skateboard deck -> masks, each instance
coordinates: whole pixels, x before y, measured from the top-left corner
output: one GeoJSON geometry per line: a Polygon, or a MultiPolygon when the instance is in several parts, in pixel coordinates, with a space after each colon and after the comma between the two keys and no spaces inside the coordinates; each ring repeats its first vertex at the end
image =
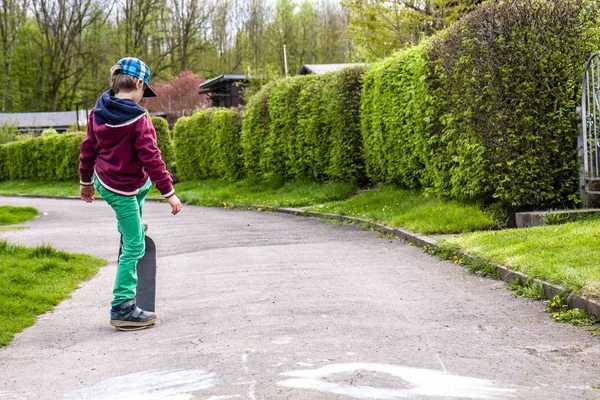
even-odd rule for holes
{"type": "MultiPolygon", "coordinates": [[[[136,299],[136,303],[139,308],[146,311],[155,312],[156,284],[157,260],[157,251],[155,243],[147,234],[145,237],[145,255],[137,262],[137,272],[138,278],[136,299]]],[[[119,253],[119,259],[123,250],[120,246],[119,253]]]]}

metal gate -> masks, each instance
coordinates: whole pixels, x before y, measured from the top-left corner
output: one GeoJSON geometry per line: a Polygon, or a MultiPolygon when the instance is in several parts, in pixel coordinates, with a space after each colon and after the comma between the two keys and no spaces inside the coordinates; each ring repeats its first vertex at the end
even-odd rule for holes
{"type": "Polygon", "coordinates": [[[584,73],[581,106],[581,134],[579,140],[580,156],[583,160],[581,179],[582,199],[585,203],[594,200],[590,198],[600,194],[600,156],[599,151],[600,147],[600,52],[593,54],[589,59],[586,65],[584,73]]]}

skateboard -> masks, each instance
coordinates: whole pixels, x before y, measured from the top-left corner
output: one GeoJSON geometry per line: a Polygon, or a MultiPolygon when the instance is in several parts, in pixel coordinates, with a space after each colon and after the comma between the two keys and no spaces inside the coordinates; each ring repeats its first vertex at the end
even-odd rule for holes
{"type": "Polygon", "coordinates": [[[137,306],[146,311],[155,312],[156,286],[157,262],[157,250],[155,242],[149,236],[145,236],[145,255],[138,261],[137,268],[138,279],[136,300],[137,306]]]}
{"type": "MultiPolygon", "coordinates": [[[[145,255],[137,262],[137,269],[138,281],[136,291],[136,303],[138,307],[146,311],[155,312],[156,284],[157,262],[157,250],[155,242],[147,234],[145,237],[145,255]]],[[[122,244],[119,249],[119,253],[118,258],[120,258],[122,251],[122,244]]],[[[135,329],[142,329],[146,327],[138,327],[135,329]]],[[[133,330],[131,329],[120,329],[123,330],[133,330]]]]}

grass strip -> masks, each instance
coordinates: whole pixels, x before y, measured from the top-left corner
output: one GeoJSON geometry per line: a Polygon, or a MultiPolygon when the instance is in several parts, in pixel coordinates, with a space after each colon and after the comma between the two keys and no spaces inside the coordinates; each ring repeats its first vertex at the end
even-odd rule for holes
{"type": "Polygon", "coordinates": [[[0,225],[9,225],[16,224],[31,220],[37,216],[38,212],[35,208],[29,207],[0,206],[0,225]]]}
{"type": "Polygon", "coordinates": [[[0,241],[0,346],[6,346],[12,339],[16,333],[34,324],[37,315],[47,312],[57,305],[68,296],[70,292],[77,288],[79,283],[92,277],[97,271],[100,266],[105,265],[107,261],[80,254],[71,254],[55,250],[48,246],[29,248],[9,244],[5,241],[0,241]]]}
{"type": "MultiPolygon", "coordinates": [[[[279,207],[296,207],[343,199],[347,197],[356,190],[356,186],[348,183],[327,183],[321,184],[309,182],[291,181],[284,181],[280,176],[269,179],[256,179],[252,178],[236,182],[230,182],[219,180],[190,181],[179,183],[175,185],[177,195],[184,203],[201,206],[223,206],[223,203],[252,204],[279,207]]],[[[65,197],[79,195],[79,186],[77,182],[36,182],[24,180],[0,181],[0,195],[5,196],[28,195],[65,197]]],[[[146,198],[151,199],[162,199],[160,193],[154,187],[146,198]]],[[[94,198],[102,198],[97,191],[94,198]]]]}
{"type": "MultiPolygon", "coordinates": [[[[358,190],[354,184],[340,182],[328,183],[320,183],[297,181],[286,181],[276,176],[269,179],[250,178],[235,182],[212,180],[182,182],[175,185],[176,193],[184,203],[201,206],[221,206],[225,203],[248,204],[276,207],[307,207],[312,210],[362,218],[396,227],[402,227],[422,234],[466,232],[494,227],[496,223],[492,214],[484,211],[477,205],[466,205],[458,202],[426,197],[418,191],[398,189],[388,185],[365,191],[349,199],[358,190]]],[[[30,194],[35,195],[66,196],[78,196],[78,183],[51,182],[7,181],[0,183],[0,195],[30,194]]],[[[147,198],[162,198],[154,188],[147,198]]]]}
{"type": "Polygon", "coordinates": [[[524,273],[531,278],[538,278],[561,286],[570,291],[589,297],[600,299],[600,270],[597,263],[600,258],[600,219],[591,219],[585,221],[568,223],[561,225],[545,226],[523,229],[510,229],[499,231],[476,232],[443,238],[440,243],[459,248],[468,253],[524,273]]]}
{"type": "Polygon", "coordinates": [[[10,227],[0,227],[0,233],[5,232],[10,232],[15,231],[26,230],[30,228],[27,226],[12,226],[10,227]]]}
{"type": "Polygon", "coordinates": [[[223,206],[223,203],[248,204],[277,207],[298,207],[344,199],[357,190],[356,186],[348,183],[319,183],[296,181],[285,181],[278,177],[264,180],[252,178],[236,182],[227,182],[216,180],[195,181],[178,183],[175,187],[177,194],[181,200],[188,204],[203,206],[223,206]]]}
{"type": "MultiPolygon", "coordinates": [[[[0,181],[0,196],[18,196],[20,195],[33,196],[78,197],[80,187],[78,182],[35,181],[22,180],[0,181]]],[[[147,198],[162,198],[159,192],[153,188],[147,198]]],[[[95,198],[102,198],[96,190],[95,198]]]]}
{"type": "Polygon", "coordinates": [[[452,201],[426,197],[417,190],[405,190],[386,185],[376,189],[363,192],[350,199],[309,207],[309,209],[320,212],[337,214],[362,218],[395,227],[403,227],[415,232],[426,234],[438,233],[442,234],[474,231],[488,229],[494,227],[496,223],[492,214],[484,211],[478,205],[467,205],[452,201]]]}
{"type": "Polygon", "coordinates": [[[25,195],[44,196],[58,196],[62,197],[79,195],[79,186],[78,182],[54,182],[19,180],[10,180],[0,182],[0,195],[5,196],[25,195]]]}

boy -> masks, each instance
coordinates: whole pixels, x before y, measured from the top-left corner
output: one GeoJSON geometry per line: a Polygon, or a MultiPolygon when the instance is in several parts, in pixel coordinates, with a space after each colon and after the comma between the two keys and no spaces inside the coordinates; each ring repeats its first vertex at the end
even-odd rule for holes
{"type": "Polygon", "coordinates": [[[174,191],[172,180],[161,157],[157,144],[156,133],[145,109],[138,104],[145,97],[156,97],[156,93],[149,87],[150,69],[138,58],[127,57],[120,60],[111,70],[111,88],[101,95],[90,114],[86,137],[80,146],[80,198],[91,203],[96,189],[115,211],[122,240],[122,254],[119,259],[113,293],[110,323],[119,329],[142,329],[156,323],[156,314],[136,307],[137,262],[144,254],[144,227],[141,220],[143,203],[150,189],[152,181],[171,207],[173,216],[181,210],[182,206],[174,191]]]}

